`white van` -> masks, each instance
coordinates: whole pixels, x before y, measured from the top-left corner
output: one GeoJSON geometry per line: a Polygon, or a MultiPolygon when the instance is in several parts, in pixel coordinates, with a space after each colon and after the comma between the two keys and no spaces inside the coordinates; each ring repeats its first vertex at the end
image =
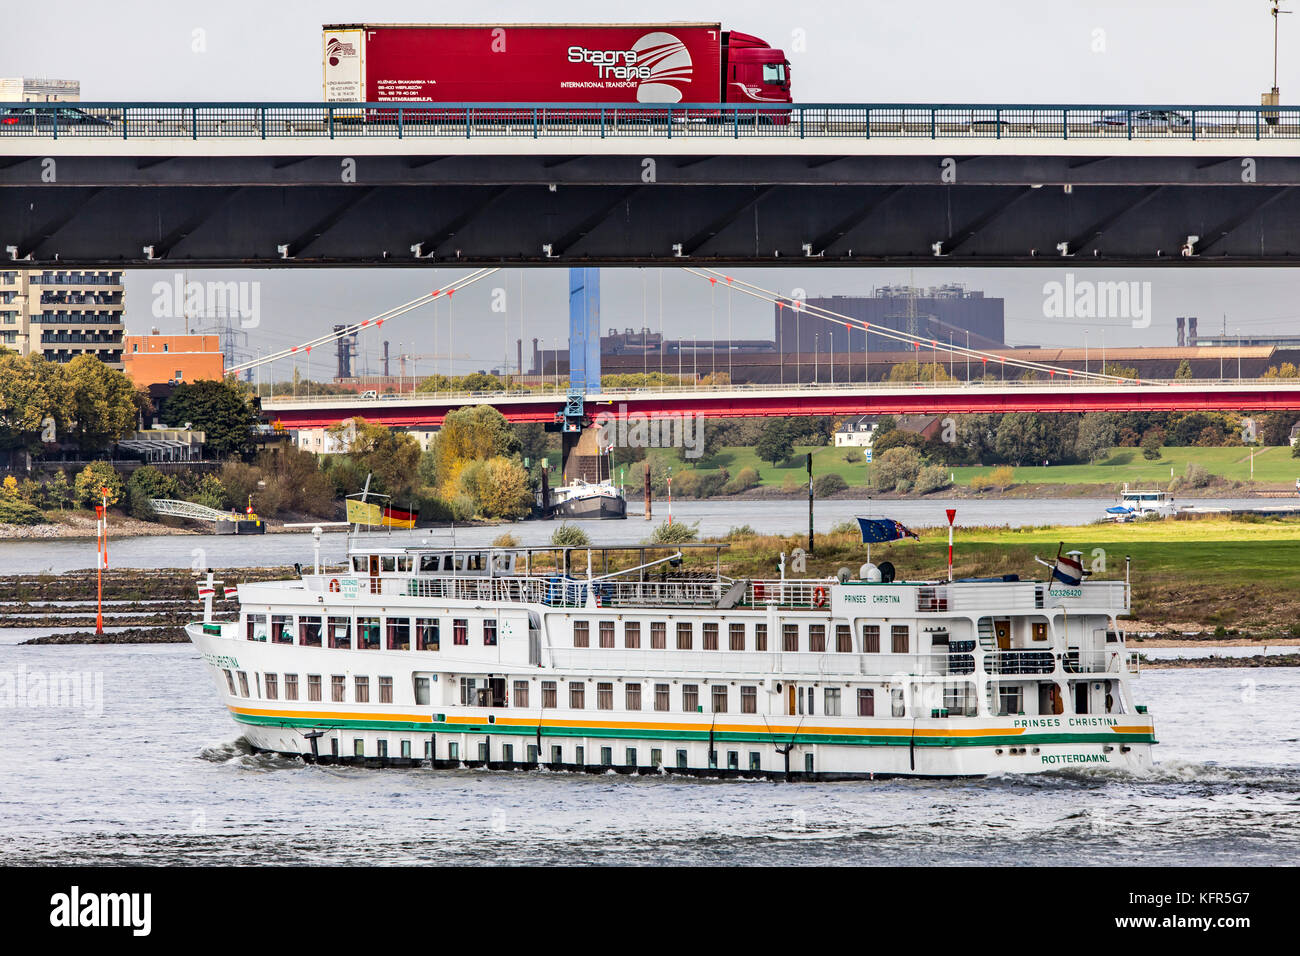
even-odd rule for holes
{"type": "Polygon", "coordinates": [[[364,400],[377,400],[379,396],[377,390],[367,390],[361,393],[360,398],[364,400]]]}

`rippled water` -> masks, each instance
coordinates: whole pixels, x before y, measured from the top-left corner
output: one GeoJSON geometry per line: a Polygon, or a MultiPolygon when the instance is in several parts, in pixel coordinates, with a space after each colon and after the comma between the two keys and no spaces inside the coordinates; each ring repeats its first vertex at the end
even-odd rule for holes
{"type": "MultiPolygon", "coordinates": [[[[1115,498],[1065,498],[1046,501],[957,499],[871,501],[840,499],[817,502],[815,509],[815,530],[821,533],[860,514],[886,514],[914,528],[945,526],[947,507],[957,508],[956,527],[1036,525],[1048,521],[1059,524],[1086,524],[1100,519],[1106,507],[1115,504],[1115,498]]],[[[116,568],[281,566],[312,563],[313,543],[308,534],[275,534],[253,537],[203,535],[149,536],[110,541],[109,565],[116,568]]],[[[807,500],[753,501],[674,501],[673,519],[697,523],[702,537],[722,536],[734,527],[747,524],[763,533],[807,533],[807,500]]],[[[96,554],[94,539],[5,541],[0,548],[0,574],[39,571],[58,572],[95,566],[96,554]]],[[[667,520],[667,502],[659,501],[653,505],[653,523],[635,515],[621,521],[581,521],[594,544],[628,544],[646,540],[654,524],[667,520]]],[[[506,530],[524,545],[548,543],[557,523],[552,521],[526,521],[504,526],[458,527],[453,536],[458,545],[486,545],[506,530]]],[[[1265,509],[1278,507],[1278,499],[1178,499],[1179,504],[1206,504],[1218,507],[1265,509]]],[[[418,544],[425,540],[448,543],[453,540],[450,528],[394,533],[390,537],[394,544],[418,544]]],[[[329,563],[344,560],[347,534],[338,530],[322,535],[322,558],[329,563]]],[[[630,509],[641,512],[641,501],[629,500],[630,509]]]]}
{"type": "Polygon", "coordinates": [[[1147,671],[1137,687],[1157,719],[1157,767],[1141,776],[1085,771],[953,782],[905,781],[802,784],[546,773],[323,768],[247,753],[192,648],[186,645],[17,647],[0,645],[0,672],[88,671],[103,676],[103,716],[65,709],[0,710],[6,744],[0,750],[0,863],[466,863],[933,864],[979,862],[1018,864],[1294,864],[1300,844],[1300,668],[1147,671]]]}

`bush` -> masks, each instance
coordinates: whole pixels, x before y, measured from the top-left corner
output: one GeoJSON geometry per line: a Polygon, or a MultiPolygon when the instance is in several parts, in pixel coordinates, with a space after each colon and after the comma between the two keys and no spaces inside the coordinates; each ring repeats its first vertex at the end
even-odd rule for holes
{"type": "Polygon", "coordinates": [[[91,508],[101,503],[101,488],[108,488],[108,504],[116,504],[124,495],[124,486],[120,477],[109,463],[96,461],[88,465],[79,472],[74,481],[74,491],[76,503],[84,507],[91,508]]]}
{"type": "Polygon", "coordinates": [[[897,491],[900,483],[910,487],[921,467],[922,460],[920,454],[914,447],[894,447],[881,454],[875,467],[874,476],[877,486],[883,489],[893,488],[897,491]]]}
{"type": "Polygon", "coordinates": [[[1179,484],[1179,488],[1190,488],[1197,489],[1206,487],[1212,482],[1212,477],[1206,468],[1195,463],[1189,462],[1182,480],[1179,484]]]}
{"type": "Polygon", "coordinates": [[[848,488],[848,483],[842,476],[836,473],[826,473],[816,477],[813,482],[813,488],[814,496],[818,498],[829,497],[848,488]]]}
{"type": "Polygon", "coordinates": [[[745,467],[729,479],[722,487],[722,494],[734,495],[750,489],[759,484],[759,473],[754,467],[745,467]]]}
{"type": "Polygon", "coordinates": [[[562,523],[556,528],[551,537],[551,544],[560,547],[583,547],[590,544],[590,539],[586,532],[577,526],[566,523],[562,523]]]}
{"type": "Polygon", "coordinates": [[[1004,490],[1014,484],[1014,470],[1009,466],[1001,466],[988,473],[974,476],[971,481],[971,489],[978,492],[990,489],[1004,490]]]}
{"type": "Polygon", "coordinates": [[[495,538],[491,543],[492,548],[501,548],[506,549],[518,547],[520,542],[512,533],[505,532],[495,538]]]}
{"type": "Polygon", "coordinates": [[[723,540],[732,541],[747,538],[757,537],[758,532],[751,526],[746,524],[741,526],[733,527],[723,536],[723,540]]]}
{"type": "Polygon", "coordinates": [[[947,488],[951,483],[948,469],[939,465],[932,465],[923,468],[919,471],[915,482],[915,490],[921,494],[927,494],[947,488]]]}
{"type": "Polygon", "coordinates": [[[151,499],[175,499],[180,495],[177,481],[151,465],[146,465],[134,471],[127,485],[127,500],[129,511],[132,516],[142,520],[152,520],[155,516],[154,510],[151,504],[151,499]]]}
{"type": "Polygon", "coordinates": [[[853,520],[846,520],[838,522],[832,526],[829,532],[832,535],[850,534],[856,536],[860,534],[861,530],[859,524],[853,520]]]}
{"type": "Polygon", "coordinates": [[[680,521],[670,524],[666,521],[655,527],[650,538],[651,543],[660,543],[673,544],[691,542],[698,539],[698,522],[693,524],[680,521]]]}
{"type": "Polygon", "coordinates": [[[14,497],[3,494],[0,498],[0,524],[33,525],[47,523],[47,519],[39,509],[14,497]]]}
{"type": "Polygon", "coordinates": [[[477,505],[473,498],[465,494],[459,494],[450,503],[450,512],[452,520],[462,522],[471,520],[477,512],[477,505]]]}

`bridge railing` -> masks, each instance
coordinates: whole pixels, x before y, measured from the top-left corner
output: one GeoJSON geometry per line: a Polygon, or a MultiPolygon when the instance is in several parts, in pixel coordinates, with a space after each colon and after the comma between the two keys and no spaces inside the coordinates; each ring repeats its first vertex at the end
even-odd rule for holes
{"type": "MultiPolygon", "coordinates": [[[[718,385],[689,385],[604,388],[586,397],[586,408],[597,416],[619,397],[641,398],[648,394],[712,394],[795,393],[812,390],[861,392],[866,391],[907,392],[919,389],[943,390],[1040,389],[1082,390],[1103,387],[1123,388],[1170,387],[1193,391],[1222,386],[1235,390],[1248,389],[1265,390],[1298,386],[1296,381],[1281,379],[1163,380],[1149,379],[1102,382],[1075,377],[1058,377],[1041,379],[973,380],[948,380],[913,382],[820,382],[718,385]]],[[[534,396],[565,395],[567,386],[556,388],[536,388],[485,391],[408,391],[384,394],[380,399],[364,399],[354,394],[292,395],[262,396],[262,407],[301,404],[354,404],[369,407],[397,406],[401,402],[446,402],[519,399],[525,401],[534,396]]]]}
{"type": "Polygon", "coordinates": [[[0,138],[239,139],[313,138],[318,139],[497,138],[806,139],[811,138],[1140,140],[1159,139],[1300,139],[1300,107],[1207,105],[782,104],[366,103],[86,103],[0,104],[0,138]]]}

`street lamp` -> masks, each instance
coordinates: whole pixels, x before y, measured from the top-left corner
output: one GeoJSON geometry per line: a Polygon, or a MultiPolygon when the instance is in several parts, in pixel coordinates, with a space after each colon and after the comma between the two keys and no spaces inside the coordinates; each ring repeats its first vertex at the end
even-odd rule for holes
{"type": "Polygon", "coordinates": [[[1088,329],[1083,330],[1085,357],[1085,376],[1089,375],[1088,374],[1088,329]]]}

